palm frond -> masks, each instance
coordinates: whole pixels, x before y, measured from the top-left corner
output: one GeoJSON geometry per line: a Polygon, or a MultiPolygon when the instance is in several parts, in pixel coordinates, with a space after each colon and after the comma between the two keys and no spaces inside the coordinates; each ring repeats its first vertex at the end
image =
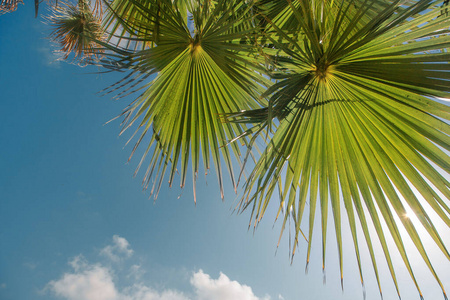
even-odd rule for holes
{"type": "MultiPolygon", "coordinates": [[[[144,20],[124,24],[132,32],[151,30],[158,25],[158,40],[156,46],[138,51],[128,51],[125,47],[106,45],[113,54],[114,61],[110,67],[119,65],[119,69],[132,69],[128,78],[120,85],[127,91],[153,74],[157,77],[144,86],[142,94],[124,112],[125,118],[123,131],[137,121],[141,133],[133,152],[148,133],[151,137],[148,146],[138,167],[139,169],[148,153],[153,153],[143,182],[146,188],[154,176],[160,179],[154,181],[152,191],[157,195],[166,171],[169,165],[169,183],[172,184],[175,174],[179,169],[181,178],[181,186],[184,186],[190,157],[192,161],[192,173],[194,189],[200,162],[201,153],[205,172],[209,171],[211,158],[216,169],[222,197],[223,197],[222,176],[222,168],[223,160],[234,184],[232,157],[239,159],[240,150],[237,144],[225,145],[234,137],[241,134],[245,129],[241,124],[223,124],[219,117],[223,114],[242,109],[255,109],[263,103],[259,98],[262,88],[260,84],[268,81],[254,71],[265,71],[259,65],[250,40],[255,29],[248,25],[246,30],[236,30],[237,27],[252,20],[246,13],[250,8],[240,2],[216,4],[214,8],[203,5],[193,10],[193,17],[196,21],[194,35],[192,36],[183,15],[173,7],[170,1],[149,1],[146,6],[137,1],[132,1],[141,16],[147,16],[148,27],[144,20]],[[153,9],[156,4],[160,5],[158,10],[153,9]],[[233,14],[239,9],[243,13],[233,14]]],[[[143,35],[135,38],[127,37],[131,40],[144,43],[152,41],[154,36],[143,35]]]]}
{"type": "Polygon", "coordinates": [[[449,30],[450,19],[442,15],[441,4],[433,1],[416,1],[406,8],[401,1],[395,1],[369,20],[365,15],[374,1],[368,1],[351,14],[347,13],[352,4],[335,0],[336,14],[321,14],[321,1],[301,1],[297,7],[289,5],[304,36],[300,42],[293,39],[274,23],[270,26],[288,43],[271,38],[271,43],[284,51],[285,57],[278,56],[279,70],[288,70],[272,76],[279,81],[266,92],[272,95],[266,109],[229,115],[229,120],[239,122],[260,120],[265,127],[272,118],[279,118],[279,126],[246,183],[241,209],[252,207],[252,217],[256,224],[260,221],[281,177],[285,183],[280,192],[280,210],[284,212],[283,229],[288,218],[293,218],[296,233],[292,256],[296,249],[307,202],[309,197],[309,225],[307,262],[310,256],[316,205],[319,201],[322,228],[323,268],[325,264],[327,221],[329,208],[333,216],[342,279],[343,271],[341,198],[345,208],[354,242],[361,277],[363,281],[356,226],[359,220],[379,285],[378,267],[373,248],[372,236],[368,229],[369,217],[374,226],[393,280],[398,291],[397,281],[382,225],[385,224],[420,294],[420,290],[408,258],[398,226],[403,226],[446,296],[444,289],[430,262],[415,226],[406,215],[406,207],[412,210],[446,258],[450,260],[450,255],[432,221],[407,182],[412,184],[438,216],[450,227],[450,183],[434,166],[449,174],[450,168],[448,152],[450,148],[450,107],[433,101],[433,97],[450,98],[449,30]],[[370,213],[365,215],[364,208],[370,213]]]}
{"type": "Polygon", "coordinates": [[[0,15],[5,14],[3,13],[11,12],[16,10],[19,4],[23,4],[23,0],[1,0],[0,3],[0,15]]]}
{"type": "MultiPolygon", "coordinates": [[[[106,2],[108,8],[107,13],[103,21],[103,27],[107,29],[109,33],[107,40],[110,44],[122,47],[129,50],[143,50],[157,45],[160,34],[159,28],[160,18],[167,15],[161,11],[168,5],[162,1],[148,1],[144,0],[132,1],[127,1],[115,0],[110,3],[106,2]]],[[[187,17],[188,7],[192,9],[191,1],[187,0],[177,0],[172,3],[173,9],[182,16],[185,23],[187,22],[187,17]]]]}
{"type": "Polygon", "coordinates": [[[71,53],[74,53],[74,59],[89,60],[93,58],[97,59],[101,53],[96,42],[103,40],[103,30],[100,19],[92,12],[89,1],[82,0],[76,6],[66,3],[59,4],[52,7],[52,14],[46,18],[54,29],[49,37],[61,48],[60,52],[64,53],[64,59],[67,59],[71,53]]]}

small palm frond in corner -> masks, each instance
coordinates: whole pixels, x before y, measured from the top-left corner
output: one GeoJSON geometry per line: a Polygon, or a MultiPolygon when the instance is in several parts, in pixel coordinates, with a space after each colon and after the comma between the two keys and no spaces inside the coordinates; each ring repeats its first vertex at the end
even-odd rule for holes
{"type": "Polygon", "coordinates": [[[16,10],[18,6],[18,4],[23,4],[23,0],[1,0],[0,5],[0,15],[1,15],[5,13],[11,12],[16,10]]]}
{"type": "Polygon", "coordinates": [[[96,13],[94,14],[90,7],[90,1],[80,0],[77,6],[66,3],[59,4],[52,7],[52,14],[46,18],[54,29],[49,37],[60,47],[60,51],[64,54],[64,59],[67,59],[72,52],[74,55],[74,60],[86,61],[87,60],[98,59],[102,53],[96,41],[103,41],[103,29],[101,24],[101,20],[96,13]]]}

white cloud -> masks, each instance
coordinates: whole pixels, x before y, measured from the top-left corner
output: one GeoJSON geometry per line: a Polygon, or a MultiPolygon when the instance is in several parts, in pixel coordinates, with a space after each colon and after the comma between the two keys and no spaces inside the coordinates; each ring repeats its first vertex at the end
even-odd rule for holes
{"type": "Polygon", "coordinates": [[[129,270],[129,275],[128,273],[127,278],[131,278],[131,277],[137,280],[141,279],[141,277],[145,274],[145,270],[143,270],[141,265],[137,265],[135,264],[131,266],[129,270]]]}
{"type": "Polygon", "coordinates": [[[80,271],[78,270],[83,269],[87,267],[88,266],[88,262],[87,261],[84,257],[84,256],[80,254],[72,259],[69,263],[69,265],[76,271],[80,271]]]}
{"type": "Polygon", "coordinates": [[[122,257],[128,258],[132,256],[133,255],[133,251],[130,246],[129,242],[124,238],[114,234],[113,239],[113,244],[107,246],[100,251],[100,255],[101,254],[107,257],[113,261],[116,262],[120,261],[122,257]]]}
{"type": "Polygon", "coordinates": [[[66,273],[58,280],[49,282],[47,286],[56,296],[69,300],[116,300],[120,299],[114,283],[112,279],[112,275],[109,269],[98,264],[88,265],[81,256],[79,256],[70,262],[75,272],[71,273],[66,273]]]}
{"type": "Polygon", "coordinates": [[[197,300],[233,300],[237,299],[244,300],[258,300],[259,298],[254,295],[252,289],[248,285],[243,285],[236,281],[231,281],[225,274],[221,273],[218,279],[214,280],[207,274],[200,270],[198,272],[194,273],[190,281],[192,286],[196,289],[197,300]]]}
{"type": "Polygon", "coordinates": [[[166,290],[160,293],[151,288],[148,287],[142,284],[137,284],[133,286],[125,289],[124,288],[123,294],[121,300],[190,300],[182,293],[177,291],[171,290],[166,290]]]}
{"type": "MultiPolygon", "coordinates": [[[[68,264],[72,265],[74,272],[65,273],[59,280],[53,280],[47,284],[47,289],[51,291],[55,296],[68,300],[191,300],[182,292],[170,289],[159,292],[152,288],[140,283],[135,284],[129,287],[125,287],[120,292],[114,283],[112,270],[99,264],[88,265],[79,257],[77,257],[68,264]]],[[[195,296],[192,300],[269,300],[270,297],[259,298],[255,296],[249,286],[240,284],[239,282],[230,280],[225,274],[221,273],[218,279],[213,279],[201,270],[193,274],[190,281],[195,291],[195,296]]]]}
{"type": "Polygon", "coordinates": [[[83,256],[78,256],[68,263],[73,267],[73,272],[65,273],[60,279],[51,281],[47,284],[46,289],[50,291],[57,297],[68,300],[190,300],[183,293],[171,290],[165,290],[161,293],[140,283],[123,289],[119,291],[114,281],[113,271],[109,268],[98,264],[88,264],[83,256]]]}
{"type": "MultiPolygon", "coordinates": [[[[152,284],[144,283],[141,279],[145,272],[140,265],[131,265],[126,275],[119,271],[117,275],[114,268],[119,266],[113,264],[106,266],[99,263],[89,263],[83,255],[78,255],[69,262],[72,270],[62,275],[59,279],[50,281],[46,286],[45,290],[62,299],[69,300],[236,300],[269,300],[271,297],[257,298],[249,286],[230,279],[221,272],[217,280],[212,278],[201,270],[192,274],[190,281],[193,297],[189,297],[183,292],[168,288],[161,291],[151,288],[152,284]],[[128,282],[130,278],[134,280],[133,284],[123,287],[122,279],[128,282]]],[[[102,249],[100,253],[116,261],[121,259],[121,255],[128,257],[134,254],[126,238],[115,235],[113,239],[113,244],[102,249]]]]}

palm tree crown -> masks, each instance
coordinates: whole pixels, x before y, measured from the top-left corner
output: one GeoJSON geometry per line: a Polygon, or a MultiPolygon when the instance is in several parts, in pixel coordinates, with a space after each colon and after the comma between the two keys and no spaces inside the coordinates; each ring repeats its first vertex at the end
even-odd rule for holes
{"type": "Polygon", "coordinates": [[[328,217],[330,211],[334,222],[341,274],[343,279],[342,230],[343,217],[348,219],[362,284],[363,278],[359,239],[365,241],[381,293],[378,265],[373,245],[378,240],[398,292],[398,285],[386,237],[390,235],[421,296],[399,228],[403,227],[446,296],[443,286],[432,266],[415,224],[407,216],[407,210],[413,211],[422,226],[448,260],[450,255],[438,231],[424,207],[428,206],[450,228],[450,184],[446,177],[450,171],[450,107],[435,100],[450,97],[450,22],[445,1],[421,0],[279,0],[275,1],[149,0],[107,0],[102,5],[81,1],[75,6],[58,7],[53,17],[54,37],[68,57],[71,51],[91,63],[128,74],[105,92],[117,94],[118,98],[139,91],[138,97],[123,111],[123,131],[136,124],[137,141],[132,153],[146,140],[145,150],[137,170],[150,158],[143,182],[157,196],[164,177],[168,176],[170,186],[179,172],[180,186],[184,186],[190,164],[195,196],[195,184],[201,162],[206,174],[213,162],[223,198],[223,168],[227,171],[236,190],[241,175],[246,177],[239,209],[250,209],[254,227],[261,220],[270,202],[279,200],[278,213],[282,218],[282,234],[288,219],[294,223],[293,257],[301,236],[308,241],[307,258],[309,263],[317,205],[321,221],[323,269],[325,265],[328,217]],[[248,175],[244,170],[249,158],[254,159],[248,175]],[[264,149],[258,150],[255,141],[264,141],[264,149]]]}

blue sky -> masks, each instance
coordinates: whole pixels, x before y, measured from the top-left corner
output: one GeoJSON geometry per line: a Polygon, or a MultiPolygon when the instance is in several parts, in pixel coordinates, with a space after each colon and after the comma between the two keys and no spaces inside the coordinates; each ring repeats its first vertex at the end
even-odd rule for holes
{"type": "MultiPolygon", "coordinates": [[[[133,98],[112,101],[109,96],[100,97],[97,92],[120,79],[121,74],[87,74],[99,71],[95,68],[83,68],[63,62],[59,62],[48,39],[49,27],[34,17],[32,1],[27,1],[16,12],[0,16],[0,104],[2,116],[0,155],[0,300],[50,299],[121,300],[129,299],[152,300],[306,299],[364,299],[349,232],[344,232],[344,292],[341,291],[336,248],[332,231],[328,236],[326,285],[323,281],[320,238],[316,234],[308,274],[305,274],[306,243],[302,242],[291,266],[289,256],[288,231],[275,251],[282,222],[272,224],[277,210],[276,198],[256,232],[248,231],[249,211],[239,215],[232,211],[236,203],[231,184],[226,182],[226,200],[221,202],[215,174],[208,175],[207,180],[198,180],[196,206],[190,184],[183,191],[163,185],[156,203],[141,188],[142,172],[133,178],[137,157],[126,165],[132,146],[123,147],[129,136],[118,137],[120,120],[103,125],[117,115],[133,98]]],[[[410,258],[426,299],[442,299],[442,292],[414,250],[410,258]]],[[[403,299],[419,299],[418,295],[397,254],[392,251],[403,299]]],[[[367,300],[380,299],[367,251],[365,247],[362,254],[367,300]]],[[[433,247],[429,247],[431,259],[446,288],[450,291],[450,270],[448,260],[433,247]]],[[[384,300],[398,299],[382,255],[378,252],[384,300]]],[[[450,230],[438,222],[444,242],[449,246],[450,230]]],[[[41,15],[46,13],[43,5],[41,15]]]]}

